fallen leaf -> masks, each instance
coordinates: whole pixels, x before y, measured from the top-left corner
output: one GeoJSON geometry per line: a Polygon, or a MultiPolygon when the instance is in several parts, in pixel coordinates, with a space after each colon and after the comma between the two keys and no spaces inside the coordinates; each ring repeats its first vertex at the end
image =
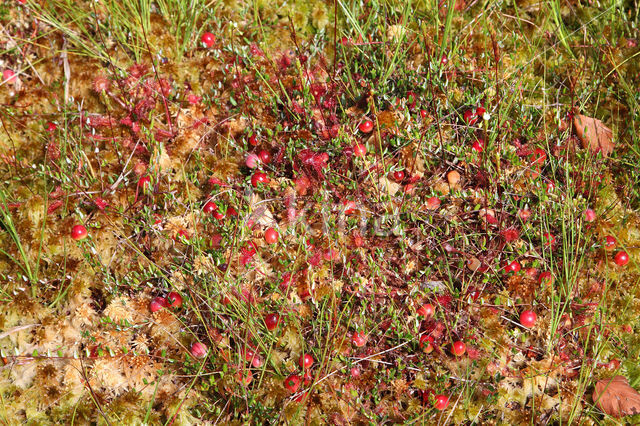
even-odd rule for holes
{"type": "Polygon", "coordinates": [[[278,225],[272,213],[265,202],[261,199],[259,195],[254,193],[251,197],[249,202],[252,213],[249,219],[253,221],[255,224],[260,225],[264,227],[272,227],[278,225]]]}
{"type": "Polygon", "coordinates": [[[422,156],[418,151],[418,147],[417,143],[410,145],[405,147],[401,152],[402,163],[406,165],[412,176],[420,178],[424,176],[426,169],[425,162],[422,156]]]}
{"type": "Polygon", "coordinates": [[[382,191],[386,192],[391,196],[395,195],[401,187],[398,183],[394,182],[383,176],[379,178],[378,184],[378,188],[382,191]]]}
{"type": "Polygon", "coordinates": [[[630,386],[626,378],[619,375],[609,379],[604,379],[597,382],[592,397],[597,406],[604,412],[614,417],[619,418],[628,415],[640,414],[640,393],[630,386]]]}
{"type": "Polygon", "coordinates": [[[601,151],[605,157],[612,153],[614,146],[612,139],[612,131],[607,127],[600,120],[582,115],[578,114],[574,117],[573,123],[578,137],[581,140],[583,148],[588,148],[594,153],[601,151]]]}
{"type": "Polygon", "coordinates": [[[401,122],[401,117],[392,111],[382,111],[378,113],[377,118],[378,126],[381,128],[387,128],[389,129],[397,127],[401,122]]]}
{"type": "Polygon", "coordinates": [[[472,256],[466,260],[466,265],[470,270],[475,272],[476,271],[481,268],[481,263],[479,259],[475,257],[472,256]]]}

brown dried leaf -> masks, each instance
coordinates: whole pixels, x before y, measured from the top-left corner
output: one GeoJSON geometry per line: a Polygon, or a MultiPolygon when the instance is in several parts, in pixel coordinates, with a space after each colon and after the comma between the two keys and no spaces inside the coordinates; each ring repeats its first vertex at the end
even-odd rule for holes
{"type": "Polygon", "coordinates": [[[578,137],[581,140],[583,148],[588,148],[594,153],[601,151],[605,157],[613,152],[614,146],[612,139],[612,131],[607,127],[600,120],[582,115],[578,114],[574,117],[573,123],[578,137]]]}
{"type": "Polygon", "coordinates": [[[479,259],[473,256],[470,256],[466,261],[466,266],[472,271],[477,271],[481,266],[482,265],[479,259]]]}
{"type": "Polygon", "coordinates": [[[599,408],[606,413],[614,417],[619,418],[628,415],[640,414],[640,393],[630,386],[626,378],[619,375],[609,379],[604,379],[597,382],[592,396],[594,401],[599,408]]]}
{"type": "Polygon", "coordinates": [[[346,114],[347,116],[352,117],[361,116],[364,112],[362,108],[357,104],[356,104],[352,106],[348,108],[347,107],[346,114]]]}
{"type": "Polygon", "coordinates": [[[401,150],[401,155],[403,164],[405,164],[408,170],[411,172],[412,176],[423,177],[426,169],[425,162],[422,156],[418,151],[418,147],[417,143],[407,146],[401,150]]]}
{"type": "Polygon", "coordinates": [[[401,187],[398,183],[394,182],[383,176],[379,178],[378,183],[378,187],[380,191],[382,191],[386,192],[391,196],[395,195],[401,187]]]}
{"type": "Polygon", "coordinates": [[[259,195],[254,193],[251,197],[249,202],[251,211],[252,211],[250,218],[255,223],[264,227],[273,227],[277,226],[277,223],[272,212],[269,210],[268,205],[263,201],[259,195]]]}
{"type": "Polygon", "coordinates": [[[381,128],[387,128],[389,129],[397,127],[397,125],[401,123],[401,117],[392,111],[382,111],[378,113],[377,118],[378,126],[381,128]]]}

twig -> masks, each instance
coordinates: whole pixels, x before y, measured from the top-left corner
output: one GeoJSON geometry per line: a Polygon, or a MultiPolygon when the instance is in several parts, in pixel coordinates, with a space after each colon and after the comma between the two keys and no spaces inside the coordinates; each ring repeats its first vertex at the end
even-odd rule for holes
{"type": "Polygon", "coordinates": [[[19,326],[14,327],[1,334],[0,335],[0,339],[4,338],[16,332],[33,327],[40,325],[42,324],[38,323],[35,323],[37,324],[31,324],[19,326]]]}

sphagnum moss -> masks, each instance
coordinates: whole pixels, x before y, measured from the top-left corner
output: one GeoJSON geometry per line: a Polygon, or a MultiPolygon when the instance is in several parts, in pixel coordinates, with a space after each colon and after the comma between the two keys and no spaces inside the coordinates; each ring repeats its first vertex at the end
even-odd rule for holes
{"type": "Polygon", "coordinates": [[[397,422],[462,423],[506,421],[512,424],[558,421],[599,422],[601,418],[584,395],[595,380],[613,374],[607,367],[617,365],[636,384],[638,248],[637,179],[637,105],[629,88],[636,84],[637,21],[619,5],[557,9],[564,28],[561,39],[555,34],[557,22],[538,12],[544,5],[456,4],[450,20],[443,5],[379,3],[251,4],[231,2],[185,14],[181,2],[159,2],[125,20],[123,5],[78,3],[57,16],[48,13],[62,4],[15,6],[3,19],[15,45],[7,46],[0,66],[19,70],[20,84],[1,85],[0,169],[16,234],[0,233],[4,253],[0,257],[3,360],[12,373],[0,383],[5,417],[28,422],[98,423],[299,422],[326,423],[397,422]],[[572,135],[570,112],[595,116],[613,127],[617,137],[612,160],[584,150],[572,135]],[[250,151],[268,150],[272,162],[258,165],[269,181],[253,190],[243,158],[250,151]],[[297,371],[300,353],[312,353],[316,361],[299,393],[289,394],[281,381],[297,371]],[[624,268],[614,265],[601,240],[613,234],[632,259],[624,268]],[[183,307],[149,312],[149,301],[172,291],[181,292],[183,307]],[[527,308],[538,315],[532,329],[521,329],[517,315],[527,308]],[[447,394],[451,405],[440,414],[431,408],[434,394],[447,394]],[[196,341],[208,348],[206,359],[193,359],[187,349],[196,341]],[[75,242],[68,235],[77,222],[87,227],[88,238],[75,242]],[[209,48],[198,44],[199,32],[212,30],[218,40],[209,48]],[[451,357],[448,349],[453,341],[465,341],[466,357],[451,357]],[[267,248],[262,239],[268,226],[278,229],[279,240],[267,248]],[[219,219],[200,211],[207,199],[220,205],[219,219]],[[437,310],[431,319],[420,318],[415,311],[429,301],[437,310]],[[265,314],[278,312],[282,322],[271,331],[263,323],[265,314]],[[433,353],[418,351],[420,335],[433,338],[433,353]],[[481,108],[486,112],[473,124],[464,121],[464,112],[481,108]],[[375,124],[370,135],[356,131],[364,116],[375,124]],[[354,348],[349,339],[354,332],[364,332],[366,344],[354,348]],[[519,262],[521,271],[503,273],[506,260],[519,262]],[[583,224],[581,211],[594,208],[596,220],[583,224]],[[542,272],[552,272],[554,285],[539,282],[542,272]],[[354,160],[352,147],[361,144],[367,152],[354,160]],[[445,177],[453,169],[461,178],[454,186],[445,177]],[[544,233],[556,236],[555,245],[543,245],[544,233]],[[353,215],[345,215],[344,201],[353,201],[353,215]],[[600,35],[592,30],[604,22],[611,23],[600,35]],[[479,263],[472,271],[466,265],[470,255],[479,263]],[[249,351],[265,362],[252,366],[249,351]],[[394,179],[395,168],[405,170],[403,179],[394,179]]]}

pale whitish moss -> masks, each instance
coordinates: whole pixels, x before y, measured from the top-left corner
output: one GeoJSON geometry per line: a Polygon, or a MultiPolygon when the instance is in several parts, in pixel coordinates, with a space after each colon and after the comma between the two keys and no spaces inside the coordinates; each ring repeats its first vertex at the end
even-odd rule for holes
{"type": "Polygon", "coordinates": [[[141,354],[145,354],[149,353],[149,347],[150,343],[147,337],[143,333],[138,333],[133,339],[131,346],[135,353],[141,354]]]}
{"type": "MultiPolygon", "coordinates": [[[[23,357],[16,359],[16,365],[11,370],[11,377],[14,385],[18,388],[26,390],[31,387],[32,383],[37,371],[37,364],[35,361],[31,361],[23,357]]],[[[36,349],[35,345],[22,345],[17,347],[18,351],[21,353],[25,353],[29,355],[36,349]]]]}
{"type": "Polygon", "coordinates": [[[205,255],[197,255],[194,261],[193,268],[193,272],[197,275],[202,275],[209,274],[215,271],[216,269],[215,265],[211,256],[205,255]]]}
{"type": "MultiPolygon", "coordinates": [[[[115,231],[111,226],[100,229],[96,229],[92,230],[93,247],[94,247],[102,264],[107,265],[112,263],[117,256],[120,259],[125,258],[125,253],[124,249],[126,245],[122,243],[121,238],[125,236],[115,231]]],[[[120,224],[115,223],[115,229],[123,229],[120,224]]]]}
{"type": "Polygon", "coordinates": [[[153,359],[146,355],[136,355],[128,354],[123,360],[126,366],[123,371],[129,382],[129,387],[138,391],[141,391],[145,397],[150,397],[155,390],[153,386],[148,385],[153,383],[158,379],[157,372],[160,367],[153,359]]]}
{"type": "Polygon", "coordinates": [[[124,321],[133,325],[134,321],[134,312],[129,309],[128,304],[130,303],[130,299],[125,296],[120,297],[116,297],[110,302],[102,313],[102,315],[111,319],[114,323],[118,324],[124,321]]]}
{"type": "Polygon", "coordinates": [[[85,387],[83,373],[83,363],[78,359],[70,359],[63,368],[63,377],[62,382],[66,391],[79,398],[83,395],[85,387]]]}
{"type": "Polygon", "coordinates": [[[182,273],[179,269],[172,272],[171,277],[172,287],[178,290],[178,291],[182,290],[186,287],[193,286],[193,281],[191,277],[182,273]]]}
{"type": "Polygon", "coordinates": [[[195,217],[189,213],[179,216],[173,216],[168,218],[164,227],[169,236],[177,236],[179,231],[184,230],[190,235],[193,233],[192,226],[195,222],[194,221],[195,217]]]}
{"type": "Polygon", "coordinates": [[[80,264],[78,267],[74,276],[68,276],[70,283],[67,300],[68,308],[72,310],[82,306],[90,305],[91,299],[91,281],[93,277],[89,270],[89,266],[85,264],[80,264]]]}
{"type": "Polygon", "coordinates": [[[97,314],[91,305],[87,303],[77,306],[73,312],[72,317],[72,322],[73,326],[80,330],[84,330],[93,324],[98,320],[97,314]]]}
{"type": "MultiPolygon", "coordinates": [[[[62,350],[64,355],[71,356],[73,352],[80,349],[80,345],[82,338],[81,329],[77,327],[74,322],[67,318],[66,318],[62,324],[60,332],[63,339],[63,344],[60,350],[62,350]]],[[[56,351],[60,348],[52,348],[52,350],[56,351]]]]}
{"type": "Polygon", "coordinates": [[[97,359],[94,363],[91,371],[90,384],[95,389],[99,389],[112,397],[114,397],[126,390],[128,382],[122,370],[122,364],[120,360],[116,358],[110,358],[109,357],[97,359]]]}
{"type": "Polygon", "coordinates": [[[173,313],[166,310],[161,310],[152,314],[154,324],[151,328],[150,332],[150,336],[159,347],[172,348],[180,348],[178,342],[172,338],[180,329],[180,324],[173,313]]]}
{"type": "Polygon", "coordinates": [[[54,351],[61,347],[65,344],[64,338],[61,332],[64,325],[64,317],[60,318],[56,316],[48,316],[41,319],[41,326],[36,329],[36,341],[38,349],[41,353],[45,353],[48,351],[54,351]]]}
{"type": "Polygon", "coordinates": [[[107,329],[102,333],[105,338],[104,344],[118,353],[129,349],[129,342],[133,336],[133,332],[131,328],[121,329],[116,328],[114,329],[107,329]]]}

